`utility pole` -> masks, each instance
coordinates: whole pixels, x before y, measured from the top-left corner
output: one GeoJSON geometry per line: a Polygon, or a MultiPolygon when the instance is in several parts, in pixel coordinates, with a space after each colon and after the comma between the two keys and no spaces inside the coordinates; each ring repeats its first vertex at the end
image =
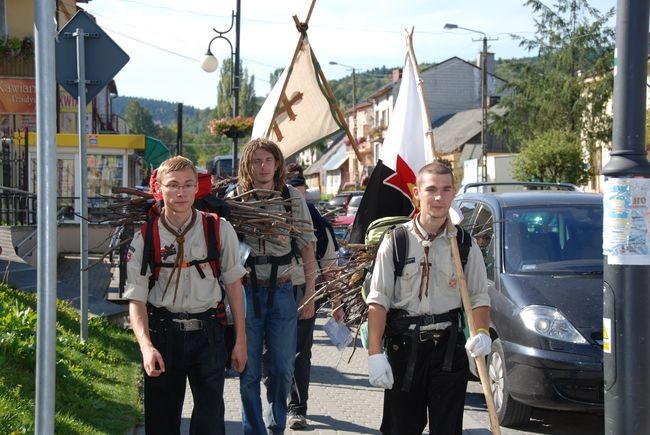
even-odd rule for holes
{"type": "MultiPolygon", "coordinates": [[[[233,113],[233,118],[239,117],[239,103],[241,79],[240,68],[240,29],[241,7],[241,0],[237,0],[236,4],[235,31],[234,69],[233,74],[234,74],[232,91],[234,96],[233,113]]],[[[233,147],[232,152],[233,156],[232,163],[233,164],[232,171],[233,176],[237,176],[238,142],[239,139],[236,134],[233,140],[233,147]]]]}
{"type": "MultiPolygon", "coordinates": [[[[201,64],[201,68],[208,73],[215,72],[218,66],[218,61],[211,52],[211,44],[218,39],[222,39],[226,41],[230,47],[231,59],[230,91],[234,98],[233,107],[233,118],[239,117],[239,100],[241,83],[240,60],[240,33],[241,11],[241,0],[236,0],[236,12],[232,11],[231,21],[231,25],[226,31],[220,31],[213,29],[217,36],[213,37],[209,43],[206,54],[201,64]],[[235,31],[235,41],[234,48],[231,41],[224,35],[230,32],[234,27],[235,31]]],[[[237,169],[238,137],[234,134],[232,149],[232,174],[237,175],[237,169]]]]}
{"type": "Polygon", "coordinates": [[[182,155],[182,149],[183,127],[183,103],[177,103],[177,147],[176,145],[177,151],[177,155],[180,156],[182,155]]]}
{"type": "Polygon", "coordinates": [[[650,258],[647,254],[648,248],[647,234],[649,205],[647,192],[650,187],[650,166],[645,145],[645,128],[647,80],[647,40],[650,6],[648,1],[617,0],[616,45],[614,68],[612,158],[602,170],[606,177],[603,202],[603,249],[604,253],[603,320],[603,353],[604,377],[605,433],[619,435],[650,433],[650,378],[647,371],[650,366],[650,318],[647,313],[650,302],[650,258]]]}
{"type": "Polygon", "coordinates": [[[481,109],[482,113],[481,130],[481,144],[482,148],[481,150],[482,182],[488,182],[487,171],[487,145],[488,101],[487,62],[487,37],[484,33],[483,42],[483,47],[481,55],[481,70],[482,74],[481,97],[481,109]]]}

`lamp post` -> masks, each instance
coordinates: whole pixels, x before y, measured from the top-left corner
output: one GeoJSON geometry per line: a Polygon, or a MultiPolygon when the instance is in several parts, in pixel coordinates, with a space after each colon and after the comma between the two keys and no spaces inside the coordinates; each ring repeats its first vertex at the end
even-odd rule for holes
{"type": "Polygon", "coordinates": [[[344,67],[352,70],[353,90],[352,95],[353,117],[353,135],[355,139],[358,137],[357,132],[357,121],[356,98],[356,71],[355,67],[339,63],[335,61],[330,61],[329,64],[332,65],[336,65],[344,67]]]}
{"type": "MultiPolygon", "coordinates": [[[[206,72],[210,73],[216,71],[218,67],[218,61],[211,51],[211,44],[218,39],[222,39],[226,41],[230,47],[231,61],[230,91],[234,98],[233,111],[233,119],[239,115],[239,104],[240,82],[241,78],[240,69],[240,28],[241,6],[241,0],[236,0],[236,11],[232,12],[230,27],[223,32],[213,28],[213,31],[218,35],[210,40],[207,51],[201,64],[201,68],[206,72]],[[235,32],[235,47],[225,35],[232,30],[234,25],[235,32]]],[[[232,154],[232,171],[233,177],[237,173],[238,139],[237,134],[233,137],[232,154]]]]}
{"type": "Polygon", "coordinates": [[[460,29],[476,33],[482,34],[483,36],[482,40],[483,44],[481,55],[481,72],[482,76],[481,85],[481,108],[482,112],[481,125],[481,161],[482,181],[487,183],[487,119],[488,105],[487,100],[488,96],[487,81],[487,43],[488,39],[486,33],[477,30],[471,29],[448,23],[444,25],[444,29],[460,29]]]}
{"type": "MultiPolygon", "coordinates": [[[[353,82],[352,95],[353,119],[353,136],[356,142],[357,136],[357,119],[356,96],[356,71],[355,67],[339,63],[335,61],[330,61],[329,64],[332,65],[337,65],[342,67],[347,68],[352,70],[352,78],[353,82]]],[[[360,177],[358,174],[358,165],[354,165],[353,169],[354,169],[355,184],[358,186],[360,177]]],[[[361,163],[363,166],[363,162],[358,162],[361,163]]]]}

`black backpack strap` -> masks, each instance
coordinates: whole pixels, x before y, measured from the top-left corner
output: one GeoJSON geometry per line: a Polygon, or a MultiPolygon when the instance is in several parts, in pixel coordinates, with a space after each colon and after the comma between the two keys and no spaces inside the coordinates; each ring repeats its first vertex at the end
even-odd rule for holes
{"type": "Polygon", "coordinates": [[[207,239],[206,238],[207,254],[207,259],[209,259],[215,278],[219,278],[221,270],[220,265],[220,255],[219,251],[220,247],[220,236],[218,232],[219,217],[211,213],[206,213],[207,239]]]}
{"type": "Polygon", "coordinates": [[[406,228],[402,225],[399,225],[393,228],[393,235],[394,241],[393,248],[393,258],[395,274],[395,281],[398,276],[402,276],[403,270],[406,263],[406,259],[408,252],[408,236],[406,228]]]}
{"type": "Polygon", "coordinates": [[[463,269],[464,270],[468,260],[469,252],[471,247],[472,241],[471,237],[468,232],[458,225],[455,225],[457,230],[456,238],[459,250],[460,258],[463,269]]]}
{"type": "Polygon", "coordinates": [[[151,265],[151,270],[153,274],[153,226],[155,222],[153,217],[149,217],[147,221],[143,224],[141,228],[141,232],[144,237],[144,241],[142,258],[141,263],[141,268],[140,275],[145,276],[147,272],[147,268],[151,265]]]}

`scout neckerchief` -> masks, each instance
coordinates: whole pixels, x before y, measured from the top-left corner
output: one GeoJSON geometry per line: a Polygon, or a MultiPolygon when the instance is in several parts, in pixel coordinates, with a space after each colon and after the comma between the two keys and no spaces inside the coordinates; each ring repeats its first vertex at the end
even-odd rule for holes
{"type": "MultiPolygon", "coordinates": [[[[420,285],[419,294],[418,296],[420,301],[422,298],[423,291],[427,298],[428,296],[429,278],[430,274],[429,251],[434,239],[438,236],[439,233],[429,234],[428,232],[425,237],[422,233],[419,222],[416,221],[419,216],[419,212],[413,219],[413,227],[416,234],[420,240],[420,244],[423,246],[424,252],[423,268],[420,285]]],[[[440,228],[440,233],[445,228],[446,220],[445,221],[440,228]]]]}
{"type": "Polygon", "coordinates": [[[178,248],[173,267],[170,273],[169,278],[165,287],[162,297],[164,299],[166,292],[173,277],[175,271],[178,271],[176,278],[176,284],[174,293],[173,304],[175,304],[180,278],[181,272],[184,262],[184,237],[193,226],[196,220],[196,210],[192,209],[192,216],[190,222],[182,231],[178,231],[171,226],[167,221],[165,215],[165,210],[163,209],[160,216],[160,221],[163,225],[171,234],[175,236],[178,248]]]}

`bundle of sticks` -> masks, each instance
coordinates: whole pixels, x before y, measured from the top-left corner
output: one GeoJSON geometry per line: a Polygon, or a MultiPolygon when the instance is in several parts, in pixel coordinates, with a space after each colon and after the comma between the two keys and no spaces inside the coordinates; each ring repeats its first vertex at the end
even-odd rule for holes
{"type": "MultiPolygon", "coordinates": [[[[287,237],[303,238],[303,234],[313,232],[312,221],[294,218],[290,211],[293,201],[299,201],[299,198],[282,198],[281,193],[270,190],[255,189],[240,195],[226,196],[227,188],[237,182],[235,177],[213,184],[211,194],[203,198],[207,203],[217,206],[239,235],[248,239],[258,239],[264,243],[283,245],[287,243],[287,237]],[[250,196],[260,199],[250,200],[250,196]]],[[[128,187],[114,187],[107,207],[111,212],[101,221],[114,227],[109,245],[109,250],[105,252],[100,261],[122,248],[130,244],[134,230],[147,221],[149,212],[156,202],[152,193],[128,187]]]]}

